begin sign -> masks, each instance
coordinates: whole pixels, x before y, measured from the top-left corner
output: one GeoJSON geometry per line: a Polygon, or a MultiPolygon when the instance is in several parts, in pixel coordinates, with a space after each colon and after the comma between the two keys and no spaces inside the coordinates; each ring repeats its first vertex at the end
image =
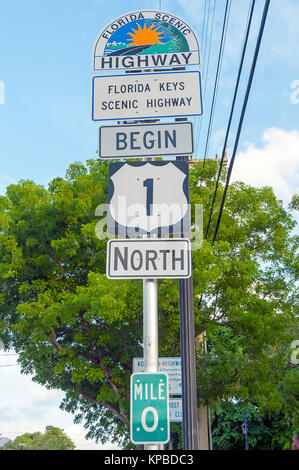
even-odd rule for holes
{"type": "Polygon", "coordinates": [[[189,155],[194,152],[193,141],[193,130],[191,122],[181,122],[179,123],[153,124],[114,126],[108,126],[100,127],[99,132],[99,156],[104,159],[125,158],[133,158],[161,156],[172,156],[189,155]]]}

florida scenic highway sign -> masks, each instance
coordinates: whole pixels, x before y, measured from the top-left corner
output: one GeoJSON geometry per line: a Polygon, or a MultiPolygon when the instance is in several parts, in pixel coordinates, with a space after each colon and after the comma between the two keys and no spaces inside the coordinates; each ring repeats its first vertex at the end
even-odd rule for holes
{"type": "Polygon", "coordinates": [[[106,70],[130,70],[138,68],[173,67],[183,67],[200,64],[200,49],[198,39],[190,26],[183,20],[171,14],[159,11],[141,10],[125,14],[115,19],[103,29],[97,37],[93,49],[93,71],[106,70]]]}

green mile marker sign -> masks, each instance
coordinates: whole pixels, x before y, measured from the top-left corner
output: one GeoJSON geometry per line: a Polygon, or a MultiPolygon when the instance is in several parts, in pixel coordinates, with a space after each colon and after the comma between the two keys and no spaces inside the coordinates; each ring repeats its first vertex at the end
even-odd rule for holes
{"type": "Polygon", "coordinates": [[[131,377],[131,404],[130,421],[131,441],[135,444],[157,444],[155,443],[166,444],[169,440],[169,410],[168,387],[168,378],[166,374],[162,373],[134,373],[131,377]]]}

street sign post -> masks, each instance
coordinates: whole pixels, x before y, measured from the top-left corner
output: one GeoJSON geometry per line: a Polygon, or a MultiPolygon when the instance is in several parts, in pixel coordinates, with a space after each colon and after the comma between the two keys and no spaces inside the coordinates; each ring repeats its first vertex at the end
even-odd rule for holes
{"type": "Polygon", "coordinates": [[[152,233],[169,235],[182,234],[189,235],[190,217],[188,198],[188,163],[176,161],[155,161],[151,162],[110,163],[109,168],[109,185],[108,194],[109,200],[108,223],[108,232],[112,234],[139,237],[144,234],[152,233]]]}
{"type": "Polygon", "coordinates": [[[169,412],[168,389],[168,380],[166,374],[158,373],[134,373],[131,377],[131,394],[130,421],[131,441],[135,444],[164,444],[168,442],[170,437],[169,428],[169,412]]]}
{"type": "MultiPolygon", "coordinates": [[[[182,382],[181,361],[181,357],[159,357],[158,362],[158,371],[167,374],[168,378],[169,390],[170,395],[182,395],[182,382]]],[[[144,372],[144,358],[133,358],[133,372],[144,372]]]]}
{"type": "MultiPolygon", "coordinates": [[[[180,333],[181,347],[182,369],[183,388],[182,392],[184,421],[183,422],[183,437],[185,449],[198,449],[199,445],[198,434],[197,398],[196,367],[195,343],[194,314],[193,285],[193,279],[192,275],[187,279],[179,279],[180,308],[180,333]]],[[[190,196],[188,191],[188,202],[190,202],[190,196]]],[[[184,159],[187,157],[177,157],[184,159]]]]}
{"type": "Polygon", "coordinates": [[[92,79],[92,120],[97,121],[137,119],[191,116],[201,116],[203,113],[203,108],[201,74],[199,71],[187,71],[183,72],[146,73],[121,75],[95,76],[92,79]]]}
{"type": "MultiPolygon", "coordinates": [[[[187,250],[174,244],[190,242],[184,239],[190,237],[189,189],[189,171],[187,162],[152,162],[151,166],[147,163],[135,164],[110,164],[109,191],[108,232],[118,236],[135,236],[136,240],[111,240],[108,244],[107,276],[112,279],[143,278],[143,328],[144,374],[133,374],[131,381],[131,439],[134,444],[145,443],[145,450],[158,450],[169,438],[169,402],[164,392],[168,393],[167,376],[161,373],[158,384],[158,305],[157,278],[178,277],[181,285],[190,286],[189,277],[192,273],[190,246],[187,250]],[[182,239],[144,239],[153,235],[177,236],[182,239]]],[[[92,77],[92,121],[125,121],[133,119],[144,124],[144,119],[174,118],[203,115],[203,106],[201,72],[187,67],[201,64],[199,42],[191,27],[184,21],[168,13],[159,11],[140,10],[122,15],[106,26],[96,39],[93,50],[93,72],[111,70],[121,71],[122,75],[96,76],[92,77]],[[187,71],[181,72],[162,72],[164,67],[176,67],[187,71]],[[137,70],[150,68],[155,73],[123,73],[137,70]]],[[[151,158],[155,156],[174,155],[183,160],[193,152],[193,142],[188,136],[188,127],[184,124],[185,139],[179,136],[183,128],[174,123],[172,127],[140,126],[138,130],[122,126],[117,130],[112,126],[100,129],[99,154],[101,158],[151,158]]],[[[182,353],[183,384],[184,442],[185,449],[198,449],[197,421],[190,419],[187,407],[192,409],[192,417],[196,415],[196,396],[194,383],[189,382],[190,368],[185,367],[192,352],[182,353]],[[192,401],[187,392],[189,384],[192,389],[192,401]]],[[[184,332],[181,336],[183,350],[186,337],[184,332]]],[[[192,299],[192,293],[189,287],[187,299],[192,299]]],[[[181,313],[185,302],[184,298],[181,302],[181,313]]],[[[189,302],[187,312],[194,306],[189,302]]],[[[191,368],[195,377],[194,361],[191,368]]],[[[195,342],[190,333],[190,342],[195,342]]],[[[186,329],[182,321],[181,328],[186,329]]]]}
{"type": "Polygon", "coordinates": [[[178,123],[156,124],[152,124],[115,126],[103,126],[99,128],[99,146],[98,144],[99,157],[103,159],[129,158],[152,157],[169,156],[190,155],[194,153],[193,138],[193,128],[191,122],[176,122],[178,123]]]}
{"type": "Polygon", "coordinates": [[[113,239],[108,241],[107,252],[107,263],[106,274],[109,279],[163,279],[170,278],[179,279],[191,277],[191,244],[189,239],[113,239]]]}

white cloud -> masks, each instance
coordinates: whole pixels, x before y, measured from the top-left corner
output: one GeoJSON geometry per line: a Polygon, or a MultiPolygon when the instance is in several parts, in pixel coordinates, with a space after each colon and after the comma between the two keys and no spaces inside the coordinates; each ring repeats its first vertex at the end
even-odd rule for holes
{"type": "MultiPolygon", "coordinates": [[[[82,425],[73,423],[73,415],[59,409],[64,393],[57,390],[49,390],[32,381],[31,376],[21,375],[19,366],[14,366],[17,362],[17,356],[9,355],[0,350],[1,381],[0,394],[0,434],[13,440],[18,436],[26,432],[44,432],[47,425],[51,425],[61,428],[72,440],[75,444],[77,449],[84,450],[97,450],[108,449],[115,450],[116,446],[108,443],[107,445],[96,444],[94,440],[86,440],[85,436],[87,432],[82,425]]],[[[9,354],[14,353],[11,350],[9,354]]]]}
{"type": "Polygon", "coordinates": [[[293,194],[298,193],[299,169],[299,133],[297,130],[287,131],[273,127],[265,130],[262,137],[262,144],[260,147],[255,144],[249,144],[247,149],[236,156],[231,181],[241,180],[246,183],[257,187],[268,186],[272,186],[277,197],[287,203],[291,201],[293,194]]]}
{"type": "Polygon", "coordinates": [[[0,176],[0,195],[4,195],[6,190],[6,187],[10,185],[11,184],[16,184],[16,181],[8,175],[3,174],[1,175],[0,176]]]}

